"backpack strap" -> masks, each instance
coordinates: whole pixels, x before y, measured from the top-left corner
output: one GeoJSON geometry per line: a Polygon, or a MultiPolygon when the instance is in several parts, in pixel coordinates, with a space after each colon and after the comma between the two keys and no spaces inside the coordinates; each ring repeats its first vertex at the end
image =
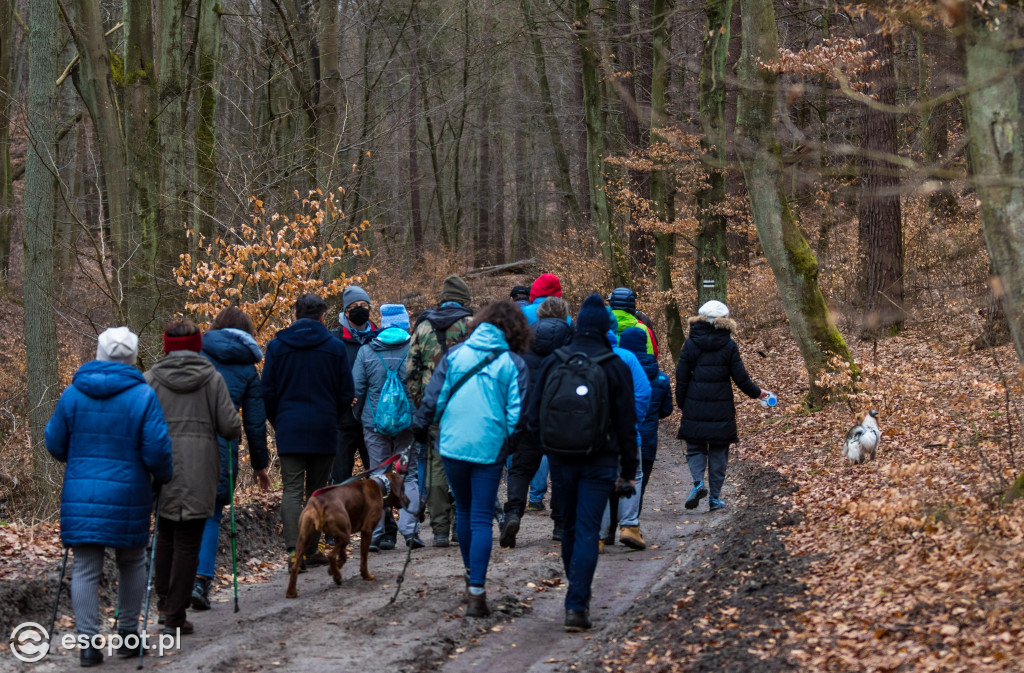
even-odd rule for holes
{"type": "Polygon", "coordinates": [[[506,349],[493,351],[457,380],[450,390],[448,398],[449,402],[453,398],[456,392],[470,379],[503,354],[509,351],[506,349]]]}
{"type": "Polygon", "coordinates": [[[381,355],[380,351],[374,351],[383,366],[390,372],[397,372],[402,366],[405,362],[407,358],[408,354],[404,355],[394,370],[391,369],[384,360],[381,355]]]}

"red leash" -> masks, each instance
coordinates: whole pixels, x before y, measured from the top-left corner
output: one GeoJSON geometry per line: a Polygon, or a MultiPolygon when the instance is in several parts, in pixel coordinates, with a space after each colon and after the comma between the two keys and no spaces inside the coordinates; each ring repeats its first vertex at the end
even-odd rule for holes
{"type": "Polygon", "coordinates": [[[310,497],[314,497],[320,494],[335,488],[363,479],[382,468],[386,468],[393,465],[402,458],[402,453],[397,453],[375,467],[353,476],[340,483],[323,487],[313,492],[310,497]]]}

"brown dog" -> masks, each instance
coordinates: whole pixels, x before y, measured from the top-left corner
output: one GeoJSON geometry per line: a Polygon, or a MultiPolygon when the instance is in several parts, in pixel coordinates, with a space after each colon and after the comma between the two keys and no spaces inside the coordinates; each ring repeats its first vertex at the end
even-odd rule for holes
{"type": "Polygon", "coordinates": [[[336,584],[342,584],[341,568],[346,561],[346,549],[352,533],[358,531],[361,536],[360,574],[364,580],[374,580],[375,576],[368,571],[367,562],[372,534],[382,515],[384,506],[406,508],[410,504],[404,490],[403,476],[392,468],[383,474],[341,485],[321,489],[313,493],[300,516],[299,524],[300,532],[285,597],[292,598],[297,596],[296,583],[304,552],[319,531],[334,537],[334,546],[329,555],[329,572],[336,584]]]}

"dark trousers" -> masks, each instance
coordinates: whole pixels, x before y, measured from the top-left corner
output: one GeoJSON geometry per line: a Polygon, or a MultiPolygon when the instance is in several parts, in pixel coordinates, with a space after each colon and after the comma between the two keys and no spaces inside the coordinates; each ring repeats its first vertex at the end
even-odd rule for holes
{"type": "MultiPolygon", "coordinates": [[[[511,463],[508,469],[507,480],[507,498],[504,508],[505,513],[516,512],[520,517],[524,514],[531,480],[536,473],[544,455],[542,447],[530,437],[523,435],[511,457],[511,463]]],[[[552,481],[551,504],[551,516],[557,527],[562,520],[560,497],[559,491],[552,481]]]]}
{"type": "Polygon", "coordinates": [[[369,456],[365,442],[362,425],[356,422],[339,425],[339,443],[337,453],[332,467],[331,474],[332,483],[340,483],[353,475],[354,471],[354,462],[357,454],[360,458],[364,470],[371,468],[369,456]]]}
{"type": "Polygon", "coordinates": [[[645,457],[642,461],[642,470],[643,474],[641,495],[640,500],[640,509],[642,513],[643,507],[644,495],[646,494],[648,485],[651,475],[653,469],[654,459],[647,460],[645,457]]]}
{"type": "MultiPolygon", "coordinates": [[[[286,549],[290,551],[295,548],[299,534],[299,518],[309,496],[316,490],[327,485],[334,457],[330,454],[284,454],[279,456],[282,479],[282,490],[281,513],[286,549]]],[[[316,551],[319,540],[319,533],[311,541],[306,553],[311,554],[316,551]]]]}
{"type": "Polygon", "coordinates": [[[711,498],[720,498],[721,490],[726,477],[729,444],[695,443],[687,442],[687,451],[686,456],[691,475],[695,484],[704,480],[704,474],[706,469],[709,493],[711,498]]]}
{"type": "Polygon", "coordinates": [[[559,463],[552,460],[550,465],[553,488],[560,490],[563,522],[562,555],[563,565],[569,582],[565,600],[565,609],[580,611],[589,609],[592,583],[598,560],[598,542],[602,515],[609,493],[613,490],[617,474],[617,467],[559,463]]]}
{"type": "Polygon", "coordinates": [[[190,600],[197,566],[200,547],[206,519],[196,519],[181,521],[175,521],[160,516],[158,523],[158,529],[155,553],[153,583],[158,599],[157,609],[165,617],[165,627],[176,628],[184,624],[186,617],[186,608],[190,600]]]}

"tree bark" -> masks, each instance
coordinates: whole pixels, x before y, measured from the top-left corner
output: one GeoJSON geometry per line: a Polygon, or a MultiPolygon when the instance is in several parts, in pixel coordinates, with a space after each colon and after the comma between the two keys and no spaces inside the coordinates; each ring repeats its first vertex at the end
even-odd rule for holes
{"type": "Polygon", "coordinates": [[[220,42],[221,10],[220,3],[215,0],[200,0],[198,7],[198,37],[196,47],[197,114],[195,124],[195,204],[195,230],[211,242],[216,237],[216,208],[218,200],[216,134],[217,96],[217,77],[220,58],[220,42]]]}
{"type": "MultiPolygon", "coordinates": [[[[668,17],[667,0],[654,0],[652,11],[652,68],[651,91],[651,142],[666,142],[658,130],[668,122],[666,92],[669,80],[667,45],[668,35],[668,17]]],[[[655,235],[655,269],[657,286],[665,298],[664,308],[667,328],[668,345],[674,360],[678,358],[685,339],[680,313],[674,292],[671,265],[675,250],[675,233],[658,231],[655,235]]],[[[653,170],[650,177],[651,200],[655,216],[661,222],[670,223],[675,219],[674,208],[675,195],[672,176],[665,170],[653,170]]]]}
{"type": "Polygon", "coordinates": [[[408,97],[408,167],[410,198],[410,213],[414,254],[418,258],[423,246],[423,216],[421,206],[420,183],[420,175],[418,163],[418,119],[417,112],[419,96],[419,86],[417,82],[419,66],[418,61],[418,43],[416,30],[414,31],[410,53],[411,65],[409,73],[410,80],[408,97]]]}
{"type": "MultiPolygon", "coordinates": [[[[865,154],[861,161],[861,188],[858,203],[858,230],[861,262],[861,293],[864,303],[863,332],[876,338],[885,331],[901,329],[904,318],[904,302],[903,241],[899,168],[884,157],[895,157],[899,151],[895,114],[869,105],[864,108],[862,119],[862,144],[865,154]]],[[[875,51],[882,67],[871,71],[873,90],[882,105],[896,106],[896,77],[892,36],[874,32],[867,39],[868,47],[875,51]]]]}
{"type": "Polygon", "coordinates": [[[37,516],[51,514],[59,488],[60,469],[46,451],[44,437],[45,426],[54,411],[59,394],[58,351],[53,301],[54,279],[53,249],[55,192],[57,169],[53,162],[57,150],[56,143],[58,106],[56,80],[58,73],[59,35],[57,0],[33,0],[30,19],[29,54],[28,146],[26,159],[24,257],[25,342],[26,346],[29,419],[32,447],[37,516]]]}
{"type": "Polygon", "coordinates": [[[726,195],[726,183],[725,176],[727,132],[725,110],[727,68],[733,0],[706,0],[705,7],[706,20],[699,78],[699,105],[702,134],[703,163],[708,176],[707,187],[697,193],[699,228],[695,241],[695,283],[697,295],[697,307],[714,298],[727,304],[727,280],[728,260],[727,219],[723,211],[726,195]]]}
{"type": "Polygon", "coordinates": [[[13,173],[10,156],[10,116],[14,97],[13,64],[13,0],[0,0],[0,287],[6,284],[9,271],[12,227],[14,222],[12,177],[13,173]]]}
{"type": "Polygon", "coordinates": [[[1024,362],[1024,222],[1024,188],[1019,180],[1024,171],[1024,87],[1021,83],[1019,53],[1014,47],[1024,36],[1024,17],[1018,7],[1000,10],[990,6],[988,18],[973,11],[965,31],[965,49],[968,81],[975,85],[969,89],[966,120],[970,141],[969,149],[974,171],[973,181],[981,203],[981,218],[994,275],[993,292],[999,297],[1008,319],[1009,327],[1018,357],[1024,362]]]}
{"type": "Polygon", "coordinates": [[[792,332],[805,362],[810,387],[806,402],[813,409],[828,401],[831,386],[822,386],[818,376],[826,370],[848,366],[853,377],[858,373],[844,339],[835,326],[818,285],[818,268],[814,254],[793,217],[780,184],[779,147],[774,128],[775,75],[757,67],[757,60],[769,62],[777,57],[778,36],[772,0],[741,0],[742,32],[742,52],[739,64],[739,88],[736,138],[740,162],[750,198],[751,213],[766,257],[773,271],[792,332]]]}
{"type": "Polygon", "coordinates": [[[482,99],[483,103],[480,108],[478,156],[476,197],[477,203],[477,240],[475,248],[474,261],[476,266],[483,266],[491,263],[492,258],[491,241],[491,224],[490,217],[493,200],[491,192],[491,170],[489,114],[490,109],[489,100],[489,86],[485,82],[482,99]]]}
{"type": "MultiPolygon", "coordinates": [[[[335,175],[339,150],[342,142],[340,133],[339,104],[341,92],[340,49],[340,38],[337,0],[318,0],[319,84],[319,97],[316,114],[316,186],[326,193],[340,186],[334,183],[340,179],[335,175]]],[[[410,92],[412,100],[416,100],[415,94],[410,92]]],[[[410,108],[416,108],[414,102],[410,108]]]]}

